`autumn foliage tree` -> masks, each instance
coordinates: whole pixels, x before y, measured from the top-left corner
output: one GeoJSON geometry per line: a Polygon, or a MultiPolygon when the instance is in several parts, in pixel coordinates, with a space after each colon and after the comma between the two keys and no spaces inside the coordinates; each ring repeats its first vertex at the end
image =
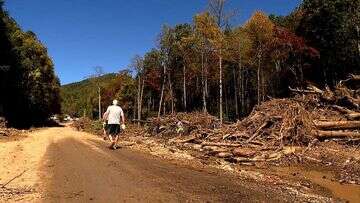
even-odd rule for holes
{"type": "MultiPolygon", "coordinates": [[[[159,38],[159,48],[152,50],[145,55],[144,66],[146,70],[145,83],[149,84],[145,91],[145,100],[148,104],[148,109],[153,109],[157,106],[159,117],[169,106],[171,114],[180,109],[187,110],[201,110],[206,113],[218,114],[221,121],[225,119],[238,119],[250,112],[256,98],[258,104],[269,96],[286,96],[288,86],[284,87],[284,77],[291,73],[297,86],[303,83],[304,77],[303,68],[311,68],[311,59],[318,57],[318,52],[306,44],[305,40],[287,29],[275,25],[271,19],[263,12],[256,12],[243,26],[223,29],[221,21],[225,17],[224,13],[212,16],[209,12],[204,12],[194,16],[193,25],[181,24],[173,27],[164,26],[159,38]],[[273,90],[276,86],[277,90],[273,90]]],[[[224,4],[213,4],[223,9],[224,4]]]]}
{"type": "Polygon", "coordinates": [[[271,41],[273,37],[273,33],[274,25],[270,19],[262,12],[257,11],[253,15],[244,25],[244,29],[251,41],[252,45],[252,59],[251,63],[253,63],[257,70],[257,98],[258,104],[265,99],[265,73],[267,64],[263,63],[267,53],[265,51],[267,43],[271,41]]]}
{"type": "Polygon", "coordinates": [[[133,84],[137,84],[138,94],[127,94],[134,96],[131,101],[137,101],[143,107],[140,113],[134,111],[134,118],[144,118],[148,116],[159,116],[180,111],[201,111],[218,116],[220,120],[233,121],[240,119],[250,113],[253,107],[270,98],[290,96],[289,87],[302,87],[309,82],[333,86],[339,78],[343,78],[350,73],[359,73],[360,31],[359,25],[360,5],[359,1],[341,0],[330,1],[322,0],[304,0],[302,4],[287,16],[268,15],[258,10],[242,25],[231,25],[230,17],[235,13],[225,11],[227,0],[209,0],[208,9],[195,15],[191,24],[180,24],[172,26],[164,26],[160,32],[157,46],[143,55],[143,70],[133,73],[133,84]],[[142,99],[136,99],[140,95],[142,99]]]}
{"type": "Polygon", "coordinates": [[[274,30],[274,36],[272,40],[268,43],[267,51],[270,55],[271,60],[275,65],[275,72],[280,73],[288,77],[281,77],[281,75],[277,75],[278,78],[286,78],[287,84],[300,87],[304,85],[304,68],[310,68],[308,63],[305,62],[320,58],[319,52],[314,48],[307,45],[304,39],[291,32],[284,28],[276,27],[274,30]]]}

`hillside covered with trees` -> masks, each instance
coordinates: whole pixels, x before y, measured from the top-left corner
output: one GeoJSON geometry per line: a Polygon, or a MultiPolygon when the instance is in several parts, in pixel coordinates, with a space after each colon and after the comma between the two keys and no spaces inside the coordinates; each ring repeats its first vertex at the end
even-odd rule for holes
{"type": "Polygon", "coordinates": [[[0,90],[2,94],[0,98],[0,116],[4,116],[7,120],[10,126],[21,127],[28,127],[32,125],[40,124],[47,120],[52,114],[60,112],[60,83],[54,72],[54,65],[51,59],[48,55],[46,48],[32,31],[23,31],[13,18],[4,10],[3,6],[4,2],[0,0],[0,90]]]}
{"type": "Polygon", "coordinates": [[[226,9],[226,1],[220,0],[209,0],[208,10],[194,16],[191,24],[184,23],[172,26],[164,25],[161,30],[155,47],[143,56],[135,56],[131,64],[132,76],[128,70],[117,76],[116,88],[105,88],[103,92],[104,97],[103,104],[109,104],[112,98],[128,98],[121,103],[134,118],[140,119],[148,115],[162,115],[182,111],[202,111],[216,115],[222,120],[232,121],[248,115],[255,105],[274,97],[289,97],[289,87],[303,87],[309,83],[314,83],[322,87],[334,87],[339,80],[347,77],[350,73],[358,74],[360,70],[360,1],[346,0],[304,0],[301,5],[287,16],[268,15],[260,11],[256,11],[243,25],[233,25],[229,23],[234,12],[226,9]]]}
{"type": "Polygon", "coordinates": [[[93,116],[94,110],[97,110],[97,85],[100,85],[102,87],[106,86],[111,83],[115,78],[117,74],[106,74],[99,77],[86,79],[82,81],[61,86],[62,107],[62,113],[77,117],[84,116],[84,115],[89,116],[93,116]]]}

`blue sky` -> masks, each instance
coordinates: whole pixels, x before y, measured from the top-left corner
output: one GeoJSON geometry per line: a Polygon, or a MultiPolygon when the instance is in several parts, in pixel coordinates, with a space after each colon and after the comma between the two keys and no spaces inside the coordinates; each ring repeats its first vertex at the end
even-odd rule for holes
{"type": "MultiPolygon", "coordinates": [[[[178,23],[190,23],[194,14],[206,10],[207,0],[82,0],[6,0],[6,8],[24,30],[32,30],[47,47],[55,65],[55,70],[60,79],[62,84],[78,81],[91,74],[94,66],[102,66],[106,72],[116,72],[128,65],[132,57],[136,54],[142,55],[156,45],[156,39],[163,24],[174,25],[178,23]]],[[[237,15],[233,21],[235,25],[242,24],[256,10],[262,10],[269,14],[273,13],[283,15],[287,14],[300,4],[301,0],[228,0],[228,8],[237,11],[237,15]]]]}

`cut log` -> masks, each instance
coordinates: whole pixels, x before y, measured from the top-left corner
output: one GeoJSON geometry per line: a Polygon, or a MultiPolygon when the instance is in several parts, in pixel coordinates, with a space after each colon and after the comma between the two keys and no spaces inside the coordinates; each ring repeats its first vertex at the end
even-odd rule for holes
{"type": "Polygon", "coordinates": [[[319,131],[313,131],[313,133],[316,137],[321,138],[339,138],[356,137],[360,137],[360,133],[356,132],[352,132],[336,131],[323,131],[317,130],[319,131]]]}
{"type": "Polygon", "coordinates": [[[315,124],[316,128],[321,129],[331,130],[338,129],[360,129],[360,121],[326,121],[328,122],[320,121],[316,121],[315,124]]]}
{"type": "Polygon", "coordinates": [[[347,102],[353,107],[357,109],[360,109],[360,100],[358,99],[356,99],[350,96],[346,96],[341,100],[345,100],[343,101],[347,102]]]}
{"type": "Polygon", "coordinates": [[[232,157],[232,154],[227,152],[221,152],[215,155],[218,157],[221,158],[227,158],[232,157]]]}
{"type": "Polygon", "coordinates": [[[323,94],[324,92],[324,91],[320,89],[315,86],[310,84],[311,85],[308,85],[307,89],[310,91],[317,92],[315,93],[323,94]]]}
{"type": "Polygon", "coordinates": [[[251,157],[255,155],[256,153],[257,152],[253,150],[255,149],[245,148],[235,148],[233,151],[234,156],[241,157],[251,157]]]}
{"type": "Polygon", "coordinates": [[[232,158],[232,160],[238,163],[249,162],[257,162],[274,161],[279,159],[283,156],[279,153],[280,154],[276,157],[271,158],[267,159],[264,158],[259,156],[253,158],[237,157],[232,158]]]}
{"type": "Polygon", "coordinates": [[[351,120],[356,120],[360,118],[360,113],[350,113],[352,114],[347,114],[346,117],[351,120]]]}
{"type": "Polygon", "coordinates": [[[343,107],[336,105],[332,105],[331,107],[340,112],[344,114],[348,114],[357,113],[355,112],[344,107],[343,107]]]}
{"type": "Polygon", "coordinates": [[[217,146],[232,147],[238,147],[242,146],[241,144],[227,143],[222,143],[208,142],[204,142],[200,144],[203,146],[217,146]]]}
{"type": "MultiPolygon", "coordinates": [[[[206,155],[215,156],[219,155],[217,154],[230,154],[232,157],[232,155],[229,151],[229,149],[225,148],[221,148],[214,146],[207,146],[207,148],[202,148],[206,150],[207,150],[206,155]]],[[[223,155],[225,156],[227,155],[223,155]]],[[[222,157],[224,158],[226,157],[222,157]]]]}
{"type": "Polygon", "coordinates": [[[296,89],[289,87],[289,90],[292,92],[296,93],[300,93],[315,94],[321,94],[317,91],[313,90],[305,90],[297,88],[296,89]]]}
{"type": "Polygon", "coordinates": [[[333,105],[332,108],[333,108],[341,113],[345,114],[346,117],[351,120],[355,120],[359,118],[360,118],[360,113],[358,112],[353,111],[343,107],[337,105],[333,105]]]}
{"type": "MultiPolygon", "coordinates": [[[[239,163],[246,162],[253,162],[260,161],[260,160],[256,159],[247,158],[241,157],[236,157],[234,158],[233,158],[235,162],[239,163]]],[[[265,160],[261,160],[262,161],[263,161],[265,160]]]]}

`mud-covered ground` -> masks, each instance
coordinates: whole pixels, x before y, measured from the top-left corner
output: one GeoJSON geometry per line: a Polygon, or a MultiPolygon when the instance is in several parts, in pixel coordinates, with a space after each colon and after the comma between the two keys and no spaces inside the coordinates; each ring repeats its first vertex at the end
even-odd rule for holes
{"type": "Polygon", "coordinates": [[[4,139],[0,143],[0,202],[11,202],[15,201],[30,202],[56,202],[60,201],[73,202],[117,202],[121,201],[140,202],[182,202],[186,201],[201,202],[327,202],[342,201],[359,202],[360,189],[357,184],[340,183],[337,179],[335,172],[327,169],[322,170],[309,162],[305,164],[301,162],[296,163],[294,158],[289,157],[290,166],[278,163],[254,163],[247,165],[236,164],[211,156],[206,156],[194,150],[179,149],[173,146],[166,145],[160,140],[154,137],[148,138],[124,133],[120,142],[121,148],[116,150],[107,149],[109,144],[100,137],[83,132],[79,132],[69,127],[40,129],[22,136],[4,139]]]}
{"type": "MultiPolygon", "coordinates": [[[[62,128],[46,128],[29,133],[23,138],[0,143],[0,202],[11,202],[15,201],[28,202],[85,202],[89,201],[100,202],[119,202],[123,201],[138,202],[182,202],[186,201],[201,202],[237,202],[241,201],[252,202],[288,202],[301,201],[328,202],[333,200],[332,196],[326,192],[314,190],[304,190],[291,183],[281,183],[280,185],[268,184],[261,173],[244,170],[241,175],[231,170],[224,170],[204,164],[193,158],[172,159],[167,156],[153,156],[145,150],[139,150],[146,146],[140,143],[121,142],[122,148],[115,150],[110,150],[107,143],[99,137],[86,133],[76,131],[68,127],[62,128]]],[[[162,153],[160,149],[155,144],[153,150],[157,153],[162,153]]]]}
{"type": "Polygon", "coordinates": [[[172,144],[160,137],[150,137],[134,136],[128,133],[123,136],[123,144],[129,146],[134,149],[152,154],[173,161],[192,165],[196,162],[196,167],[209,167],[218,168],[224,171],[229,172],[250,181],[261,183],[271,188],[277,187],[283,192],[301,197],[311,197],[310,193],[317,194],[321,196],[334,198],[332,199],[318,199],[314,202],[331,200],[329,201],[360,202],[360,187],[359,183],[360,171],[360,150],[356,147],[344,146],[331,141],[327,142],[317,143],[310,147],[294,147],[293,153],[287,154],[280,159],[273,162],[254,162],[232,163],[225,159],[212,156],[191,144],[177,146],[172,144]]]}

